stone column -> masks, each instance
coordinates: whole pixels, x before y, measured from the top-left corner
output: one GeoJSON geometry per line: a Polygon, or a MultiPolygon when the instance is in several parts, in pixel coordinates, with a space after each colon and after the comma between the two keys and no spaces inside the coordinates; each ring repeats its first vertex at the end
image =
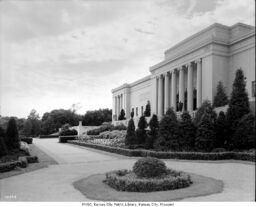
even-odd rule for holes
{"type": "Polygon", "coordinates": [[[114,110],[115,108],[114,114],[117,115],[117,96],[115,96],[115,107],[114,110]]]}
{"type": "Polygon", "coordinates": [[[193,76],[192,63],[189,63],[188,66],[188,75],[187,90],[187,109],[189,112],[193,111],[193,79],[192,81],[193,76]]]}
{"type": "Polygon", "coordinates": [[[159,77],[158,86],[158,90],[159,88],[158,93],[158,116],[162,116],[163,114],[163,78],[161,74],[159,77]]]}
{"type": "Polygon", "coordinates": [[[117,115],[117,120],[120,113],[120,95],[118,95],[118,105],[117,110],[118,108],[117,115]]]}
{"type": "Polygon", "coordinates": [[[158,92],[158,89],[157,85],[158,79],[157,77],[153,77],[153,78],[152,82],[153,80],[152,88],[151,90],[153,91],[152,102],[152,114],[157,114],[157,104],[158,94],[157,96],[158,92]]]}
{"type": "Polygon", "coordinates": [[[176,97],[177,93],[176,84],[176,71],[175,68],[172,72],[172,95],[171,102],[172,102],[171,106],[172,106],[174,111],[176,111],[176,97]]]}
{"type": "Polygon", "coordinates": [[[197,91],[197,107],[198,109],[201,105],[202,101],[202,61],[200,58],[197,62],[197,85],[196,83],[197,91]]]}
{"type": "Polygon", "coordinates": [[[183,67],[180,67],[179,70],[179,102],[182,102],[183,104],[183,109],[181,110],[184,110],[184,72],[183,67]]]}
{"type": "Polygon", "coordinates": [[[169,92],[170,94],[169,89],[169,74],[168,72],[164,74],[165,78],[165,87],[164,94],[165,92],[164,99],[164,113],[166,113],[167,109],[168,111],[169,105],[169,92]]]}

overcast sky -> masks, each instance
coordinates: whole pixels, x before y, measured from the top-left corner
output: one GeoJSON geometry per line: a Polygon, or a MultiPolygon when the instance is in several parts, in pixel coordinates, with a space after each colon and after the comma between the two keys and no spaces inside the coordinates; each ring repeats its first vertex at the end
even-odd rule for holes
{"type": "Polygon", "coordinates": [[[232,25],[238,22],[254,25],[254,0],[108,0],[36,0],[32,1],[26,0],[0,0],[0,115],[5,116],[11,116],[26,117],[33,108],[37,110],[41,116],[45,112],[60,108],[69,109],[73,103],[80,103],[81,108],[78,112],[83,114],[88,110],[103,108],[111,108],[112,102],[111,89],[116,87],[126,82],[130,83],[149,74],[149,67],[163,60],[164,51],[185,38],[216,22],[228,25],[232,25]]]}

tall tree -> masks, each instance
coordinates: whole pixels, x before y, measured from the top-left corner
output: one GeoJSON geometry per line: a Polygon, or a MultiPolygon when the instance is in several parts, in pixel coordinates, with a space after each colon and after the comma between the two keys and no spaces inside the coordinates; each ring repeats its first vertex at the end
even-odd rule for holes
{"type": "Polygon", "coordinates": [[[5,143],[5,133],[3,128],[1,126],[0,129],[0,157],[1,157],[7,154],[8,151],[5,143]]]}
{"type": "Polygon", "coordinates": [[[145,118],[146,117],[150,117],[151,115],[151,108],[150,101],[147,101],[146,107],[144,113],[145,118]]]}
{"type": "Polygon", "coordinates": [[[192,121],[190,114],[186,111],[181,115],[180,129],[180,133],[181,133],[179,141],[180,149],[185,150],[190,150],[194,149],[195,139],[196,128],[195,127],[192,121]]]}
{"type": "MultiPolygon", "coordinates": [[[[30,125],[31,125],[31,129],[30,133],[27,132],[28,135],[33,136],[38,136],[40,134],[41,128],[41,124],[39,118],[40,118],[38,113],[37,113],[35,109],[32,109],[29,115],[28,114],[28,118],[26,122],[27,124],[27,128],[30,125]],[[30,121],[30,124],[29,123],[30,121]]],[[[25,129],[28,130],[28,129],[29,128],[25,129]]]]}
{"type": "Polygon", "coordinates": [[[226,118],[226,117],[223,111],[221,111],[216,121],[215,127],[216,137],[216,147],[219,148],[224,148],[226,147],[229,140],[228,139],[228,124],[226,118]]]}
{"type": "Polygon", "coordinates": [[[222,82],[220,81],[219,80],[217,87],[217,92],[214,98],[213,105],[215,107],[219,107],[224,106],[228,104],[228,98],[225,92],[225,90],[222,82]]]}
{"type": "Polygon", "coordinates": [[[135,144],[136,140],[135,127],[134,123],[133,118],[131,118],[128,123],[127,132],[125,139],[125,146],[129,147],[134,144],[135,144]]]}
{"type": "Polygon", "coordinates": [[[153,145],[155,141],[157,138],[159,126],[159,124],[158,120],[157,115],[153,114],[153,115],[149,123],[150,132],[149,130],[147,137],[146,135],[145,148],[149,149],[153,148],[153,145]]]}
{"type": "Polygon", "coordinates": [[[20,144],[19,143],[19,136],[17,127],[16,122],[14,118],[11,118],[8,123],[7,129],[6,132],[6,138],[7,142],[6,140],[7,148],[10,149],[15,149],[19,148],[20,144]]]}
{"type": "Polygon", "coordinates": [[[136,131],[136,135],[138,143],[139,144],[145,144],[146,136],[147,138],[146,130],[147,126],[147,122],[145,118],[145,116],[141,116],[138,123],[138,127],[136,131]]]}
{"type": "Polygon", "coordinates": [[[124,109],[122,109],[118,118],[118,120],[125,120],[125,113],[124,109]]]}
{"type": "Polygon", "coordinates": [[[255,148],[255,117],[252,113],[248,113],[242,117],[238,123],[237,128],[232,138],[232,148],[239,149],[248,149],[255,148]]]}
{"type": "Polygon", "coordinates": [[[196,149],[200,151],[205,151],[209,152],[210,151],[214,148],[215,144],[216,134],[215,136],[214,124],[211,117],[209,113],[205,113],[202,118],[198,126],[196,135],[195,144],[196,149]]]}
{"type": "Polygon", "coordinates": [[[230,126],[229,130],[230,128],[229,134],[232,136],[236,130],[238,122],[242,117],[250,112],[248,95],[246,91],[246,84],[244,75],[242,69],[238,69],[236,72],[235,81],[234,79],[231,96],[229,103],[229,106],[227,112],[227,120],[230,126]]]}
{"type": "Polygon", "coordinates": [[[154,144],[154,148],[158,150],[175,150],[175,151],[179,150],[179,140],[180,134],[178,122],[175,114],[175,117],[172,109],[169,109],[167,114],[163,116],[163,117],[160,122],[159,127],[159,135],[157,139],[154,144]]]}

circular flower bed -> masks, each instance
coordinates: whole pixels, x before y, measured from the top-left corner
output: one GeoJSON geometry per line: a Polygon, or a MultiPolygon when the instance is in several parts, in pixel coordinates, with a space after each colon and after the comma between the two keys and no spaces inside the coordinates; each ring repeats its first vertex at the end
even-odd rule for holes
{"type": "Polygon", "coordinates": [[[136,162],[133,168],[133,171],[123,170],[119,170],[113,171],[106,173],[106,179],[103,181],[111,187],[119,191],[140,192],[165,191],[188,187],[192,183],[191,179],[189,175],[183,172],[175,171],[176,170],[167,169],[164,162],[155,158],[142,158],[136,162]],[[153,170],[151,170],[155,167],[153,166],[157,167],[153,170]]]}

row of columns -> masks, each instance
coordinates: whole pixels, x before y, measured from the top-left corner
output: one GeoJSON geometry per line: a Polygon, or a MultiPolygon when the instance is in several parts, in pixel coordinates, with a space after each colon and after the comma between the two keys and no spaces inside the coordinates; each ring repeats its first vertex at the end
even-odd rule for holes
{"type": "MultiPolygon", "coordinates": [[[[185,99],[184,94],[185,90],[184,70],[186,66],[187,70],[187,106],[187,110],[192,112],[193,108],[193,72],[192,61],[188,64],[182,66],[171,71],[169,71],[156,77],[155,82],[156,90],[156,107],[158,115],[163,115],[164,111],[165,113],[169,107],[173,107],[176,112],[176,107],[177,99],[176,101],[177,90],[176,85],[177,87],[177,74],[179,71],[179,84],[178,89],[179,95],[179,99],[178,101],[183,103],[183,110],[184,108],[184,103],[185,99]],[[170,75],[171,76],[171,94],[169,89],[170,83],[170,75]],[[169,104],[170,97],[170,93],[171,95],[171,104],[169,104]]],[[[199,60],[194,62],[197,67],[197,76],[196,74],[197,79],[196,83],[197,95],[196,99],[198,108],[201,104],[202,100],[202,62],[200,58],[199,60]]]]}
{"type": "Polygon", "coordinates": [[[125,102],[124,97],[125,97],[124,94],[120,94],[116,96],[114,96],[114,104],[115,102],[114,107],[114,114],[117,115],[117,119],[119,115],[121,111],[121,110],[125,108],[124,105],[125,102]]]}

